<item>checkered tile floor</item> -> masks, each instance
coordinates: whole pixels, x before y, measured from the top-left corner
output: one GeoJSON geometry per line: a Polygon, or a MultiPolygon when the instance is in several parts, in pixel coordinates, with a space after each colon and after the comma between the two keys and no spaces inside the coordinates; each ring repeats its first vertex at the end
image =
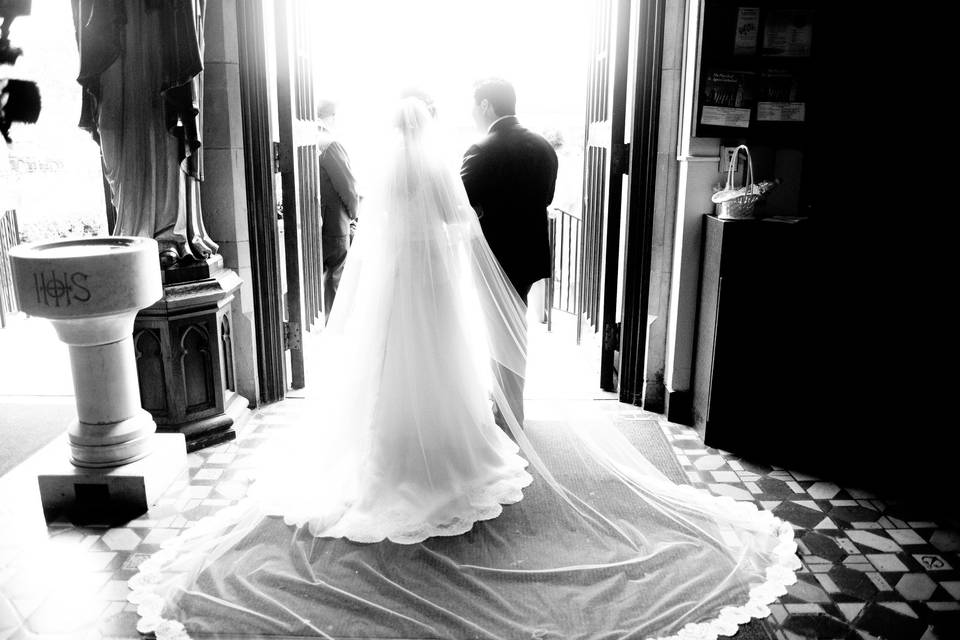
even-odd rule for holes
{"type": "Polygon", "coordinates": [[[797,581],[779,603],[770,607],[773,615],[764,622],[778,640],[825,639],[953,640],[960,637],[960,533],[932,522],[913,519],[910,505],[892,503],[870,493],[776,467],[762,466],[705,446],[699,436],[687,427],[661,422],[692,484],[707,486],[712,492],[758,503],[794,526],[803,565],[797,581]]]}
{"type": "MultiPolygon", "coordinates": [[[[736,499],[754,501],[795,525],[804,567],[798,581],[771,611],[763,626],[775,640],[882,638],[897,640],[951,640],[960,637],[960,533],[934,523],[912,520],[903,507],[889,504],[880,497],[783,469],[759,466],[707,447],[693,430],[659,420],[691,482],[736,499]]],[[[44,527],[30,474],[12,473],[0,480],[0,500],[4,510],[0,549],[0,640],[23,640],[27,638],[137,638],[135,608],[126,602],[126,583],[141,561],[157,550],[160,543],[201,518],[240,499],[248,479],[247,456],[261,441],[299,419],[302,401],[294,399],[258,410],[237,441],[189,455],[189,470],[148,513],[122,528],[78,528],[63,520],[44,527]]],[[[580,400],[600,405],[622,420],[660,418],[614,401],[580,400]]]]}

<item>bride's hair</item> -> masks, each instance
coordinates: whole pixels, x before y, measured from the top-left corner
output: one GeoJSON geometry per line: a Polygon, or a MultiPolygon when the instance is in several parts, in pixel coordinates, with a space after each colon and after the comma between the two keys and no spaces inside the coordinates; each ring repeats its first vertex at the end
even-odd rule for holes
{"type": "Polygon", "coordinates": [[[425,91],[415,86],[411,86],[401,91],[400,98],[417,98],[424,102],[431,117],[436,117],[437,113],[435,104],[433,98],[425,91]]]}
{"type": "Polygon", "coordinates": [[[408,96],[401,99],[394,114],[394,126],[406,133],[410,133],[422,131],[432,118],[432,113],[429,106],[422,98],[413,96],[408,96]]]}

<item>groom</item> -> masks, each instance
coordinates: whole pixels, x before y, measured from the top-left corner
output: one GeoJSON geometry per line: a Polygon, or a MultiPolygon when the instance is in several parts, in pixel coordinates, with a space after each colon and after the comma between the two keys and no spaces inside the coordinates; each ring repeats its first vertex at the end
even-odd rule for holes
{"type": "Polygon", "coordinates": [[[553,199],[558,168],[557,156],[552,146],[542,137],[521,126],[516,115],[516,96],[514,88],[508,81],[491,77],[475,84],[473,115],[475,123],[487,135],[467,150],[462,162],[461,177],[471,205],[476,211],[487,242],[525,304],[532,285],[537,281],[551,276],[551,258],[549,245],[547,208],[553,199]]]}
{"type": "Polygon", "coordinates": [[[328,321],[338,288],[349,248],[353,238],[359,200],[356,184],[345,149],[335,138],[333,131],[336,118],[336,103],[330,100],[321,100],[317,106],[318,139],[317,144],[319,171],[319,190],[321,225],[321,244],[323,263],[324,322],[328,321]]]}
{"type": "MultiPolygon", "coordinates": [[[[553,147],[543,138],[520,125],[516,115],[516,93],[511,83],[498,77],[479,81],[474,88],[473,118],[478,127],[486,136],[467,150],[462,162],[461,177],[471,205],[477,213],[484,236],[511,283],[525,304],[532,285],[537,281],[552,276],[552,263],[549,242],[548,207],[553,200],[559,161],[553,147]]],[[[523,377],[500,367],[498,372],[517,420],[523,425],[523,377]]],[[[502,417],[498,415],[498,424],[502,425],[502,417]]]]}

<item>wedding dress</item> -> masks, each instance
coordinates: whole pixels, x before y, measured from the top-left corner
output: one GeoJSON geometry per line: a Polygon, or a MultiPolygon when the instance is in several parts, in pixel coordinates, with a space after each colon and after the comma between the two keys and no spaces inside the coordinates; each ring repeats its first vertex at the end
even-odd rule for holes
{"type": "Polygon", "coordinates": [[[525,308],[490,252],[456,175],[437,150],[432,119],[423,103],[410,97],[401,102],[378,194],[365,206],[362,224],[349,254],[333,311],[313,357],[321,363],[311,384],[314,420],[292,427],[256,454],[255,479],[243,501],[195,524],[141,564],[131,582],[130,600],[138,605],[139,630],[159,637],[488,638],[712,638],[735,633],[739,624],[770,613],[766,607],[794,581],[799,562],[791,527],[755,506],[670,482],[611,423],[586,415],[552,427],[524,430],[517,422],[504,371],[522,377],[526,359],[525,308]],[[501,411],[510,436],[494,423],[493,403],[501,411]]]}

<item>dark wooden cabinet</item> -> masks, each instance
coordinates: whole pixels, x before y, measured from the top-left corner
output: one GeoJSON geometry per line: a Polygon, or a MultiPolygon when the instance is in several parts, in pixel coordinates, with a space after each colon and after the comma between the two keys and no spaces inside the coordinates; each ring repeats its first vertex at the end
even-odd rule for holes
{"type": "Polygon", "coordinates": [[[722,220],[710,214],[704,217],[703,252],[693,387],[693,418],[708,445],[744,455],[759,454],[768,461],[787,458],[793,440],[788,433],[807,413],[816,386],[817,320],[814,281],[815,256],[811,255],[810,222],[805,219],[722,220]]]}

